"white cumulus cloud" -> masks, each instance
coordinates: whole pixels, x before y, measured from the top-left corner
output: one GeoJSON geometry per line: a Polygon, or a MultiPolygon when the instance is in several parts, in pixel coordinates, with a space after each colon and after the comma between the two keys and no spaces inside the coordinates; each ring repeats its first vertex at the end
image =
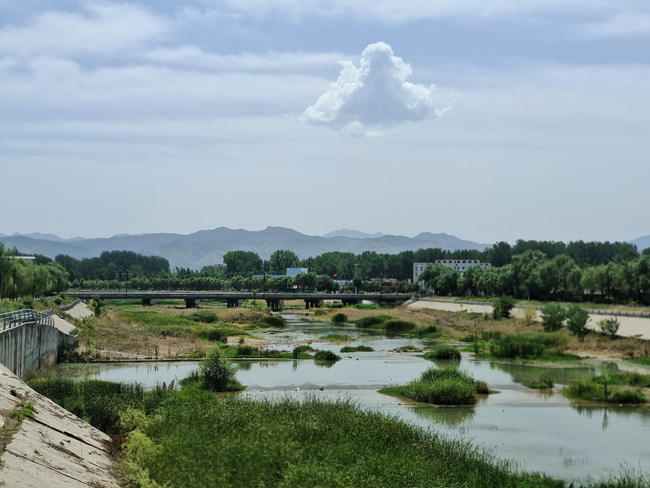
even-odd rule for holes
{"type": "Polygon", "coordinates": [[[442,114],[450,106],[437,107],[434,96],[435,85],[426,86],[411,83],[407,81],[412,75],[411,66],[399,57],[393,55],[392,47],[382,41],[368,46],[363,52],[359,68],[349,61],[341,62],[343,68],[336,82],[332,83],[328,91],[319,97],[315,104],[307,108],[300,117],[302,121],[318,125],[325,125],[357,135],[375,135],[386,129],[394,127],[402,123],[421,121],[442,114]]]}

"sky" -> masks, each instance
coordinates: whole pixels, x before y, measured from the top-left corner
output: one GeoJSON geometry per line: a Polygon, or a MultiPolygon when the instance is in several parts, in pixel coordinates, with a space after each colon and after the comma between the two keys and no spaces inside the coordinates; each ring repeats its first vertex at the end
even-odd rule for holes
{"type": "Polygon", "coordinates": [[[188,233],[223,226],[257,231],[269,226],[289,227],[312,236],[343,228],[410,236],[423,232],[443,232],[482,243],[523,239],[556,240],[630,240],[650,233],[650,3],[646,0],[311,0],[232,0],[156,1],[0,0],[0,233],[52,233],[66,238],[161,232],[188,233]]]}

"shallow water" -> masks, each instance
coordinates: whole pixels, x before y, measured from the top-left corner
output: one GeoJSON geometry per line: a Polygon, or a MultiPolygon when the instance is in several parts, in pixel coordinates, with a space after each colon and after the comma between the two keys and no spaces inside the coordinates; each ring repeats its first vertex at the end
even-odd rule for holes
{"type": "MultiPolygon", "coordinates": [[[[303,397],[310,395],[329,399],[346,398],[452,437],[463,437],[489,449],[498,457],[509,459],[520,469],[541,471],[567,479],[582,478],[619,470],[621,462],[650,471],[650,409],[646,407],[576,407],[556,390],[538,391],[527,389],[520,383],[535,380],[542,374],[551,374],[558,387],[572,380],[588,378],[618,367],[611,363],[587,362],[538,366],[477,360],[464,352],[460,367],[502,393],[481,396],[476,407],[414,407],[399,400],[376,392],[385,386],[405,383],[417,377],[434,363],[415,356],[390,351],[409,344],[422,348],[426,342],[402,336],[391,337],[352,327],[305,321],[300,317],[287,315],[289,326],[282,330],[265,330],[258,335],[273,340],[275,349],[291,349],[297,343],[311,342],[313,347],[332,350],[338,353],[343,345],[368,345],[377,351],[370,353],[343,353],[341,361],[334,363],[307,360],[238,362],[237,379],[248,386],[243,395],[250,398],[303,397]],[[329,334],[345,334],[356,338],[345,344],[328,344],[319,339],[329,334]]],[[[81,377],[114,381],[138,381],[150,387],[184,377],[197,367],[197,362],[159,362],[155,363],[111,363],[84,365],[58,365],[51,374],[69,377],[81,377]]],[[[445,366],[450,361],[436,361],[435,366],[445,366]]]]}

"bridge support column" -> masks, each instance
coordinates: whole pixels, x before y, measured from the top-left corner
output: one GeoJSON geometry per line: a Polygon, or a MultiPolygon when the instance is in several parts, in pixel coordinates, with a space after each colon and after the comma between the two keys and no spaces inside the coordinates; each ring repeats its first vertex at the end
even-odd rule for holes
{"type": "Polygon", "coordinates": [[[186,308],[199,308],[200,300],[201,299],[190,298],[192,299],[185,299],[186,304],[186,308]]]}
{"type": "Polygon", "coordinates": [[[266,300],[267,306],[268,307],[270,307],[272,312],[278,312],[283,310],[284,300],[280,299],[275,299],[277,300],[266,300]]]}
{"type": "Polygon", "coordinates": [[[142,299],[142,305],[145,306],[151,306],[155,305],[156,301],[156,299],[148,298],[150,299],[142,299]]]}
{"type": "Polygon", "coordinates": [[[235,308],[243,305],[243,299],[228,299],[227,302],[227,308],[235,308]]]}
{"type": "Polygon", "coordinates": [[[305,299],[306,309],[317,307],[315,308],[320,308],[324,305],[324,300],[318,299],[305,299]]]}

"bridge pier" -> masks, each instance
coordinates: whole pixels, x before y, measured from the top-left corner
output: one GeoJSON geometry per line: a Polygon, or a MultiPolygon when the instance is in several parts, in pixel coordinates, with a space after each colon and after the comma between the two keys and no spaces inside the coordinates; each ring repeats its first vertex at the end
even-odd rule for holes
{"type": "Polygon", "coordinates": [[[227,299],[227,308],[235,308],[243,305],[243,299],[227,299]]]}
{"type": "Polygon", "coordinates": [[[152,298],[148,298],[146,299],[142,299],[142,305],[146,307],[147,306],[151,306],[155,305],[156,301],[157,300],[152,298]]]}
{"type": "Polygon", "coordinates": [[[317,308],[321,308],[324,304],[324,300],[320,299],[305,299],[306,309],[317,307],[317,308]]]}
{"type": "Polygon", "coordinates": [[[185,299],[186,304],[186,308],[199,308],[200,300],[201,299],[191,298],[189,299],[185,299]]]}
{"type": "Polygon", "coordinates": [[[284,300],[282,299],[269,300],[267,299],[266,301],[267,307],[270,307],[272,312],[278,312],[283,310],[284,300]]]}

